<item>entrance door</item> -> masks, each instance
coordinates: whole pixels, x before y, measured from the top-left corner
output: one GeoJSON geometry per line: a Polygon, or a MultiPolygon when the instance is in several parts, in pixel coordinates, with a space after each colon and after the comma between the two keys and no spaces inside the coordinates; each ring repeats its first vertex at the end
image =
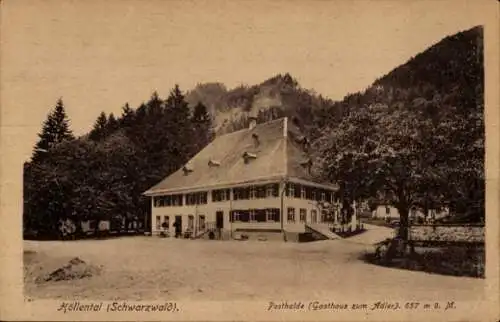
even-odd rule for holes
{"type": "Polygon", "coordinates": [[[311,210],[311,223],[317,223],[317,211],[315,210],[311,210]]]}
{"type": "Polygon", "coordinates": [[[189,215],[188,218],[188,230],[189,230],[193,231],[194,229],[194,217],[193,215],[189,215]]]}
{"type": "Polygon", "coordinates": [[[198,222],[198,230],[202,230],[201,231],[205,230],[205,216],[203,215],[199,215],[198,222]]]}
{"type": "Polygon", "coordinates": [[[222,229],[224,225],[224,220],[223,211],[217,211],[216,214],[216,225],[217,229],[222,229]]]}
{"type": "Polygon", "coordinates": [[[175,233],[176,237],[179,237],[181,235],[182,231],[182,216],[178,215],[176,216],[175,217],[175,233]]]}

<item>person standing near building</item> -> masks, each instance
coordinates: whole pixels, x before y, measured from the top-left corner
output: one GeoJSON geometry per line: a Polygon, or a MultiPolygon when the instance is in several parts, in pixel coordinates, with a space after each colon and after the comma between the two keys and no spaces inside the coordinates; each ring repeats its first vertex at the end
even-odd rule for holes
{"type": "Polygon", "coordinates": [[[170,236],[169,235],[169,223],[166,221],[165,220],[162,224],[162,230],[163,228],[162,234],[166,237],[170,236]]]}
{"type": "Polygon", "coordinates": [[[181,230],[180,223],[176,220],[173,225],[175,230],[175,238],[179,238],[180,235],[181,237],[181,230]]]}

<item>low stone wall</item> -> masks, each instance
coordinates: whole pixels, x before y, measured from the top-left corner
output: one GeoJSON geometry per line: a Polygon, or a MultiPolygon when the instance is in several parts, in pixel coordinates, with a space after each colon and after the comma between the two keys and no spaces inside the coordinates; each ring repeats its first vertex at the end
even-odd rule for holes
{"type": "Polygon", "coordinates": [[[310,234],[310,237],[314,240],[325,240],[329,239],[327,237],[308,226],[306,226],[305,230],[305,234],[310,234]]]}
{"type": "Polygon", "coordinates": [[[298,242],[299,238],[299,233],[291,232],[285,232],[285,236],[283,240],[284,242],[286,239],[286,242],[298,242]]]}
{"type": "Polygon", "coordinates": [[[410,227],[409,234],[409,239],[415,241],[447,242],[455,242],[484,243],[485,239],[484,226],[470,226],[448,225],[414,225],[410,227]]]}

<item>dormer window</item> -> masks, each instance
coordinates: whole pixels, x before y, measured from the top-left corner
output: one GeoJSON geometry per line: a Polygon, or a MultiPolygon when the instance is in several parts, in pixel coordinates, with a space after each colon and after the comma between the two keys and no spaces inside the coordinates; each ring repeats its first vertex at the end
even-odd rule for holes
{"type": "Polygon", "coordinates": [[[312,164],[312,160],[310,158],[300,163],[300,165],[308,171],[309,174],[311,171],[312,164]]]}
{"type": "Polygon", "coordinates": [[[302,167],[308,167],[312,165],[312,160],[310,159],[308,159],[300,163],[302,167]]]}
{"type": "Polygon", "coordinates": [[[256,154],[247,152],[245,152],[242,157],[243,157],[245,163],[247,163],[251,160],[256,158],[257,157],[256,154]]]}
{"type": "Polygon", "coordinates": [[[183,168],[184,175],[188,175],[189,173],[193,172],[193,170],[191,166],[189,165],[185,165],[183,168]]]}
{"type": "Polygon", "coordinates": [[[257,123],[257,118],[255,117],[249,117],[249,129],[251,130],[256,127],[257,123]]]}
{"type": "Polygon", "coordinates": [[[208,166],[212,167],[216,167],[220,166],[220,162],[215,160],[209,160],[208,165],[208,166]]]}

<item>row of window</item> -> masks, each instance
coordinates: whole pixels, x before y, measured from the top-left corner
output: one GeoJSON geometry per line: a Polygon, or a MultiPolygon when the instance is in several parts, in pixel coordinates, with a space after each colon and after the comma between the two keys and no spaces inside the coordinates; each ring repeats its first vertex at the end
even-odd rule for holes
{"type": "Polygon", "coordinates": [[[197,193],[192,193],[186,194],[186,205],[192,205],[207,204],[207,199],[208,193],[206,192],[195,192],[197,193]]]}
{"type": "Polygon", "coordinates": [[[230,213],[230,221],[233,222],[280,222],[280,209],[276,208],[268,208],[266,209],[261,209],[239,210],[232,210],[230,213]]]}
{"type": "MultiPolygon", "coordinates": [[[[233,188],[233,200],[239,200],[258,199],[279,197],[279,184],[274,184],[260,185],[237,188],[233,188]]],[[[293,183],[287,183],[285,190],[286,196],[296,198],[319,201],[331,201],[334,193],[325,189],[321,189],[293,183]]],[[[179,206],[183,206],[183,194],[154,197],[154,207],[179,206]]],[[[198,205],[207,203],[208,196],[208,192],[198,192],[186,194],[185,205],[198,205]]],[[[211,192],[212,198],[212,202],[221,202],[231,200],[231,189],[219,189],[211,192]]]]}
{"type": "Polygon", "coordinates": [[[175,194],[177,195],[172,195],[160,196],[154,197],[154,206],[156,207],[177,206],[182,206],[183,204],[183,195],[181,194],[175,194]]]}
{"type": "Polygon", "coordinates": [[[288,183],[286,186],[286,196],[291,197],[310,200],[321,201],[328,201],[328,202],[332,201],[333,196],[333,192],[325,189],[322,189],[294,183],[288,183]]]}
{"type": "MultiPolygon", "coordinates": [[[[183,194],[175,194],[177,195],[172,195],[160,196],[154,197],[154,207],[180,206],[184,205],[183,204],[183,194]]],[[[198,192],[196,193],[190,193],[185,195],[185,204],[188,205],[207,204],[207,200],[208,192],[198,192]]]]}
{"type": "MultiPolygon", "coordinates": [[[[166,230],[170,229],[171,224],[170,221],[170,217],[168,216],[163,216],[163,221],[161,216],[156,216],[156,230],[166,230]]],[[[203,230],[205,227],[205,215],[198,215],[198,221],[197,225],[198,229],[203,230]]],[[[194,228],[194,216],[192,215],[188,215],[188,217],[187,228],[193,230],[194,228]]],[[[182,216],[178,215],[180,216],[176,216],[182,218],[182,216]]]]}
{"type": "Polygon", "coordinates": [[[221,189],[217,190],[213,190],[212,193],[212,202],[217,202],[226,201],[230,200],[230,189],[221,189]]]}
{"type": "MultiPolygon", "coordinates": [[[[276,208],[267,208],[265,209],[233,210],[230,213],[230,222],[280,222],[280,209],[276,208]]],[[[171,224],[169,216],[156,216],[156,230],[169,229],[171,224]]],[[[287,222],[296,222],[296,215],[295,208],[287,208],[287,222]]],[[[307,222],[307,210],[301,208],[299,211],[299,222],[307,222]]],[[[198,221],[197,225],[198,229],[204,229],[205,225],[205,215],[198,215],[198,221]]],[[[310,214],[311,214],[310,222],[314,223],[318,223],[318,212],[315,210],[311,210],[310,214]]],[[[194,229],[194,215],[188,215],[188,229],[194,229]]],[[[325,214],[321,214],[321,220],[322,222],[326,220],[325,214]]],[[[178,217],[183,217],[179,215],[178,217]]]]}
{"type": "MultiPolygon", "coordinates": [[[[230,221],[235,222],[280,222],[280,209],[276,208],[268,208],[266,209],[235,210],[231,211],[230,217],[230,221]]],[[[287,222],[296,222],[296,215],[295,208],[287,208],[287,222]]],[[[303,223],[307,222],[307,210],[300,208],[299,211],[299,221],[303,223]]],[[[318,212],[315,210],[311,210],[311,215],[310,222],[314,223],[318,223],[318,212]]],[[[321,218],[322,222],[326,221],[326,216],[322,213],[321,218]]]]}
{"type": "MultiPolygon", "coordinates": [[[[287,221],[290,222],[294,222],[296,221],[296,217],[295,208],[287,208],[287,221]]],[[[299,221],[301,222],[305,222],[307,221],[306,216],[307,218],[307,210],[305,209],[299,209],[299,221]]],[[[311,221],[314,223],[318,222],[317,221],[317,211],[315,210],[311,210],[311,221]]]]}
{"type": "Polygon", "coordinates": [[[269,185],[249,186],[250,187],[234,188],[233,191],[233,196],[234,200],[239,200],[258,199],[275,197],[279,197],[279,184],[267,184],[269,185]]]}

